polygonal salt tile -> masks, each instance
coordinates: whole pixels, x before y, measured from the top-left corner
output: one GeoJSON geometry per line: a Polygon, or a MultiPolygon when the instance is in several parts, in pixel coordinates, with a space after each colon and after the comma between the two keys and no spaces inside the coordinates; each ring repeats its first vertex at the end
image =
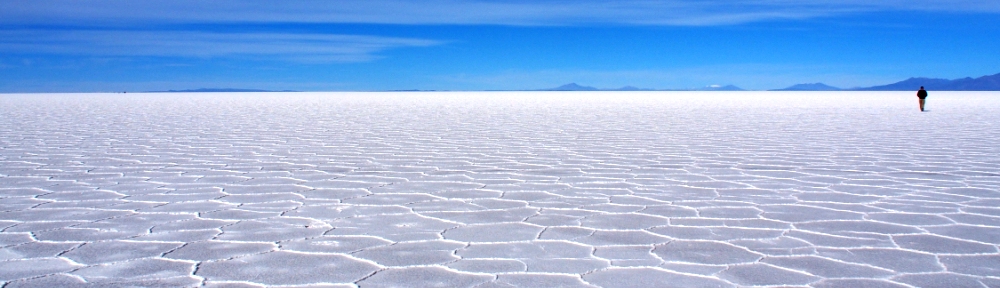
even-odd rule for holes
{"type": "Polygon", "coordinates": [[[750,207],[704,207],[698,209],[698,216],[708,218],[723,218],[730,219],[753,218],[757,218],[763,212],[759,209],[750,207]]]}
{"type": "MultiPolygon", "coordinates": [[[[5,197],[1,203],[0,201],[0,211],[10,211],[27,209],[35,207],[38,208],[57,208],[80,207],[85,207],[89,205],[65,205],[68,204],[77,204],[78,201],[68,202],[51,202],[55,200],[42,200],[34,198],[24,197],[5,197]]],[[[93,202],[92,200],[87,202],[93,202]]],[[[96,207],[99,205],[93,205],[96,207]]]]}
{"type": "Polygon", "coordinates": [[[454,251],[465,246],[463,243],[446,241],[428,241],[424,242],[410,242],[365,249],[361,251],[351,254],[359,258],[370,260],[384,266],[402,266],[425,265],[440,264],[454,261],[460,258],[454,255],[454,251]]]}
{"type": "Polygon", "coordinates": [[[442,198],[436,197],[426,194],[387,194],[376,194],[355,198],[344,199],[343,202],[349,204],[374,205],[403,205],[421,202],[439,200],[443,200],[442,198]]]}
{"type": "Polygon", "coordinates": [[[104,210],[100,210],[85,208],[54,208],[50,209],[38,208],[27,210],[0,212],[0,219],[5,219],[25,222],[36,221],[39,219],[45,219],[48,221],[66,220],[71,221],[94,221],[116,217],[124,216],[134,214],[134,212],[128,211],[104,210]]]}
{"type": "Polygon", "coordinates": [[[84,287],[89,285],[82,277],[66,274],[52,274],[40,277],[24,279],[9,282],[3,287],[84,287]]]}
{"type": "Polygon", "coordinates": [[[849,203],[870,203],[882,199],[882,197],[867,195],[860,195],[848,193],[834,192],[816,192],[812,193],[799,193],[792,196],[802,201],[828,202],[849,203]]]}
{"type": "MultiPolygon", "coordinates": [[[[504,209],[523,208],[527,208],[529,202],[523,201],[514,200],[496,199],[491,199],[488,198],[484,199],[476,199],[471,201],[473,204],[484,207],[488,209],[504,209]]],[[[533,209],[532,210],[537,212],[537,210],[533,209]]]]}
{"type": "Polygon", "coordinates": [[[574,241],[579,243],[598,246],[605,245],[634,245],[653,244],[666,243],[672,239],[644,231],[611,231],[597,230],[588,236],[578,238],[574,241]]]}
{"type": "Polygon", "coordinates": [[[569,242],[557,241],[533,241],[529,243],[500,243],[472,244],[467,247],[458,250],[456,254],[464,259],[471,258],[496,258],[519,259],[536,259],[559,258],[589,258],[593,249],[592,247],[569,242]]]}
{"type": "Polygon", "coordinates": [[[761,258],[763,255],[749,251],[744,248],[731,245],[727,243],[702,241],[696,241],[678,240],[666,244],[654,246],[653,253],[657,255],[662,259],[666,261],[676,261],[697,263],[704,264],[730,264],[754,262],[761,258]]]}
{"type": "Polygon", "coordinates": [[[483,188],[483,184],[467,182],[424,181],[417,180],[407,182],[395,183],[374,189],[372,191],[388,191],[414,193],[430,193],[444,191],[456,191],[483,188]]]}
{"type": "Polygon", "coordinates": [[[587,282],[602,287],[734,287],[733,284],[711,277],[694,276],[667,271],[659,269],[649,268],[610,268],[605,270],[594,272],[589,274],[583,275],[583,279],[587,282]]]}
{"type": "Polygon", "coordinates": [[[9,281],[17,279],[39,276],[56,273],[71,271],[84,266],[62,258],[38,258],[34,259],[23,259],[4,261],[0,261],[0,281],[9,281]]]}
{"type": "Polygon", "coordinates": [[[381,268],[371,263],[340,255],[295,253],[295,252],[279,251],[228,260],[213,262],[205,262],[200,265],[196,275],[204,277],[210,281],[247,281],[269,285],[304,285],[312,283],[349,283],[357,281],[381,268]]]}
{"type": "Polygon", "coordinates": [[[174,193],[176,192],[157,194],[149,194],[129,196],[123,199],[125,200],[136,201],[141,201],[160,202],[164,204],[168,202],[184,202],[205,201],[212,200],[228,195],[217,191],[212,192],[192,193],[174,193]]]}
{"type": "Polygon", "coordinates": [[[965,224],[973,225],[990,226],[995,227],[1000,226],[1000,217],[989,216],[985,215],[980,215],[964,213],[959,213],[957,214],[949,214],[943,215],[946,217],[958,223],[965,224]]]}
{"type": "Polygon", "coordinates": [[[596,230],[587,228],[575,227],[548,227],[540,234],[539,239],[546,240],[571,240],[591,235],[596,230]]]}
{"type": "Polygon", "coordinates": [[[447,222],[432,218],[426,217],[416,214],[398,214],[394,215],[375,215],[364,217],[357,217],[334,220],[327,223],[335,229],[326,233],[328,235],[355,235],[364,234],[381,237],[393,241],[416,240],[434,240],[440,238],[440,233],[448,229],[459,226],[458,224],[447,222]]]}
{"type": "Polygon", "coordinates": [[[292,210],[302,206],[304,204],[301,202],[293,201],[289,201],[284,201],[269,202],[257,203],[244,203],[239,206],[239,210],[243,210],[255,212],[261,212],[265,213],[274,212],[279,212],[279,213],[292,210]]]}
{"type": "Polygon", "coordinates": [[[422,212],[421,215],[457,222],[468,224],[495,223],[500,222],[519,222],[523,221],[527,218],[536,215],[539,210],[536,208],[516,208],[512,209],[476,211],[452,212],[422,212]]]}
{"type": "Polygon", "coordinates": [[[796,224],[796,228],[815,232],[831,234],[839,234],[843,235],[843,232],[863,232],[883,234],[911,234],[924,232],[923,230],[910,226],[901,225],[877,222],[873,221],[818,221],[814,222],[796,224]]]}
{"type": "Polygon", "coordinates": [[[950,273],[932,273],[930,274],[911,274],[898,276],[892,278],[893,281],[907,284],[919,287],[983,287],[983,284],[979,282],[977,278],[968,276],[950,273]]]}
{"type": "Polygon", "coordinates": [[[606,268],[610,266],[610,262],[606,260],[594,258],[568,259],[552,259],[528,258],[530,259],[519,259],[526,264],[528,272],[549,273],[582,274],[593,271],[606,268]]]}
{"type": "Polygon", "coordinates": [[[227,209],[223,210],[199,213],[199,217],[208,219],[231,220],[249,220],[267,218],[276,217],[281,215],[283,211],[261,212],[239,209],[227,209]]]}
{"type": "Polygon", "coordinates": [[[759,208],[765,212],[762,215],[764,218],[789,222],[801,222],[827,220],[863,220],[865,214],[853,212],[847,212],[839,210],[809,206],[799,205],[766,205],[759,208]]]}
{"type": "Polygon", "coordinates": [[[500,223],[498,224],[484,224],[463,226],[443,232],[444,238],[452,240],[470,242],[498,242],[521,241],[533,240],[537,239],[539,234],[544,228],[540,226],[521,223],[500,223]]]}
{"type": "Polygon", "coordinates": [[[339,204],[325,204],[321,205],[309,205],[301,207],[295,210],[289,211],[283,214],[284,216],[295,217],[302,217],[320,220],[337,220],[350,217],[367,216],[381,214],[393,214],[414,213],[409,209],[402,206],[355,206],[339,204]]]}
{"type": "MultiPolygon", "coordinates": [[[[580,207],[580,209],[600,212],[611,213],[632,213],[637,212],[643,210],[646,206],[636,205],[627,205],[607,203],[602,203],[600,204],[588,205],[580,207]]],[[[565,208],[572,208],[579,207],[579,205],[573,205],[565,208]]],[[[532,202],[532,206],[536,206],[536,202],[532,202]]]]}
{"type": "Polygon", "coordinates": [[[194,213],[198,213],[222,210],[236,207],[238,205],[214,200],[208,200],[206,201],[178,202],[163,204],[165,205],[157,206],[152,208],[140,210],[142,212],[158,212],[177,213],[181,212],[194,213]]]}
{"type": "Polygon", "coordinates": [[[188,243],[181,247],[163,256],[167,258],[199,261],[214,260],[220,260],[227,259],[244,255],[262,253],[276,249],[277,245],[270,243],[255,243],[239,242],[217,241],[203,241],[199,242],[188,243]]]}
{"type": "Polygon", "coordinates": [[[520,261],[507,259],[462,259],[457,261],[447,264],[448,267],[456,270],[477,273],[501,273],[524,272],[527,270],[526,264],[520,261]]]}
{"type": "Polygon", "coordinates": [[[869,219],[878,221],[908,225],[915,225],[919,226],[924,225],[939,225],[956,224],[953,220],[934,214],[901,213],[869,213],[868,216],[869,219]]]}
{"type": "Polygon", "coordinates": [[[740,240],[729,241],[731,244],[746,248],[749,250],[769,256],[790,255],[814,254],[815,250],[815,246],[807,242],[789,237],[778,237],[774,238],[764,239],[740,240]]]}
{"type": "Polygon", "coordinates": [[[0,233],[0,247],[15,245],[32,242],[36,241],[32,237],[30,233],[0,233]]]}
{"type": "Polygon", "coordinates": [[[499,191],[488,190],[482,189],[477,189],[473,190],[456,190],[448,191],[432,192],[431,194],[435,196],[451,199],[480,199],[497,198],[501,197],[503,193],[499,191]]]}
{"type": "Polygon", "coordinates": [[[349,253],[372,247],[385,246],[393,243],[377,237],[365,236],[322,236],[306,239],[294,240],[281,243],[281,250],[287,250],[305,252],[334,253],[349,253]]]}
{"type": "Polygon", "coordinates": [[[817,246],[836,247],[851,248],[874,247],[897,247],[889,235],[885,235],[875,236],[870,234],[865,237],[859,237],[859,235],[849,236],[840,236],[817,233],[806,231],[792,230],[784,234],[786,236],[805,241],[817,246]]]}
{"type": "Polygon", "coordinates": [[[223,192],[230,194],[265,194],[297,192],[311,190],[314,188],[300,185],[291,184],[273,185],[275,184],[255,185],[245,185],[229,184],[224,186],[223,192]]]}
{"type": "Polygon", "coordinates": [[[987,255],[953,256],[940,256],[940,260],[943,265],[947,267],[947,271],[952,272],[970,275],[974,275],[991,277],[995,277],[1000,274],[1000,255],[994,254],[990,254],[987,255]]]}
{"type": "Polygon", "coordinates": [[[158,256],[169,251],[181,246],[183,243],[156,242],[136,241],[120,241],[93,242],[87,243],[62,255],[62,256],[83,264],[94,264],[134,259],[158,256]]]}
{"type": "Polygon", "coordinates": [[[855,249],[817,249],[819,256],[828,257],[848,262],[871,265],[888,269],[898,272],[908,272],[912,273],[925,272],[936,272],[945,270],[939,263],[934,255],[894,249],[870,248],[859,248],[855,249]]]}
{"type": "Polygon", "coordinates": [[[714,265],[693,263],[681,262],[664,262],[656,266],[657,267],[676,272],[716,277],[715,275],[729,267],[728,265],[714,265]]]}
{"type": "Polygon", "coordinates": [[[357,284],[361,287],[400,287],[404,286],[413,287],[473,287],[486,282],[492,280],[494,276],[481,274],[463,273],[439,267],[412,267],[410,268],[391,268],[379,271],[370,277],[366,278],[357,284]]]}
{"type": "Polygon", "coordinates": [[[969,254],[998,253],[996,246],[983,244],[969,241],[957,240],[934,235],[897,235],[892,237],[893,239],[900,247],[910,249],[933,253],[944,254],[969,254]]]}
{"type": "Polygon", "coordinates": [[[194,230],[215,229],[219,229],[225,226],[237,223],[237,220],[226,220],[204,219],[197,218],[195,219],[162,223],[156,225],[151,229],[153,233],[173,231],[194,230]]]}
{"type": "Polygon", "coordinates": [[[597,287],[584,282],[579,276],[571,275],[545,274],[523,273],[525,274],[503,274],[498,276],[496,280],[489,284],[511,285],[509,287],[597,287]]]}
{"type": "Polygon", "coordinates": [[[21,259],[38,258],[48,258],[55,257],[71,249],[80,245],[80,243],[66,242],[31,242],[29,243],[21,244],[0,249],[0,261],[21,259]]]}
{"type": "Polygon", "coordinates": [[[637,214],[601,214],[590,216],[580,220],[583,227],[599,229],[647,229],[655,226],[668,225],[668,220],[667,218],[637,214]]]}
{"type": "Polygon", "coordinates": [[[175,277],[157,278],[140,278],[136,279],[106,278],[89,278],[88,285],[96,287],[191,287],[200,286],[202,279],[194,276],[173,276],[175,277]]]}
{"type": "Polygon", "coordinates": [[[652,265],[658,265],[661,261],[652,254],[652,246],[603,246],[595,248],[594,256],[614,261],[617,260],[656,260],[652,265]]]}
{"type": "MultiPolygon", "coordinates": [[[[204,281],[203,287],[208,288],[266,288],[267,286],[259,284],[246,282],[234,282],[212,281],[204,281]]],[[[357,286],[343,284],[347,287],[355,288],[357,286]]],[[[335,285],[337,284],[332,284],[331,287],[339,287],[335,285]]]]}
{"type": "Polygon", "coordinates": [[[946,236],[960,239],[964,239],[986,243],[1000,243],[1000,227],[990,227],[966,225],[947,225],[949,226],[929,227],[924,228],[934,234],[946,236]]]}
{"type": "Polygon", "coordinates": [[[132,240],[141,241],[152,241],[175,242],[191,242],[209,240],[214,238],[221,234],[223,230],[217,229],[204,229],[200,230],[191,230],[169,231],[152,233],[133,238],[129,238],[132,240]]]}
{"type": "Polygon", "coordinates": [[[145,258],[136,260],[91,266],[72,272],[72,274],[84,277],[89,280],[133,278],[152,279],[187,276],[193,272],[196,264],[192,262],[170,260],[158,258],[145,258]]]}
{"type": "Polygon", "coordinates": [[[712,230],[708,228],[665,225],[648,229],[650,232],[673,238],[697,240],[698,239],[710,239],[713,237],[712,230]]]}
{"type": "Polygon", "coordinates": [[[840,262],[825,258],[813,256],[797,256],[795,257],[768,257],[761,260],[761,262],[793,270],[801,271],[825,278],[850,278],[854,277],[873,278],[880,278],[893,275],[893,271],[869,266],[840,262]]]}
{"type": "Polygon", "coordinates": [[[133,236],[141,235],[143,233],[135,232],[122,232],[114,230],[92,229],[65,228],[63,229],[35,232],[35,236],[38,240],[47,241],[64,241],[85,242],[89,242],[129,238],[133,236]]]}
{"type": "Polygon", "coordinates": [[[910,288],[911,286],[884,280],[872,279],[826,279],[816,282],[810,285],[811,287],[820,288],[854,288],[858,287],[873,288],[910,288]]]}
{"type": "Polygon", "coordinates": [[[416,212],[421,212],[462,211],[470,211],[485,210],[485,208],[474,204],[468,203],[466,201],[456,200],[435,200],[422,202],[404,205],[416,212]]]}
{"type": "Polygon", "coordinates": [[[279,222],[278,219],[268,219],[258,221],[254,220],[248,221],[244,221],[228,226],[222,228],[224,233],[217,237],[218,240],[240,241],[261,242],[273,242],[297,239],[301,239],[323,235],[323,233],[331,228],[327,226],[292,225],[279,222]]]}
{"type": "Polygon", "coordinates": [[[729,268],[719,274],[720,278],[739,285],[759,286],[768,285],[803,285],[823,279],[805,273],[778,268],[773,266],[762,264],[747,264],[745,265],[736,265],[729,268]]]}
{"type": "Polygon", "coordinates": [[[583,218],[581,217],[572,216],[566,215],[538,215],[528,218],[525,222],[538,225],[547,226],[576,226],[580,225],[579,219],[583,218]]]}
{"type": "Polygon", "coordinates": [[[988,287],[1000,287],[1000,277],[991,277],[987,278],[982,278],[978,280],[985,286],[988,287]]]}
{"type": "MultiPolygon", "coordinates": [[[[371,194],[368,190],[358,188],[353,189],[318,189],[306,191],[302,191],[295,193],[303,196],[309,200],[327,199],[332,200],[339,200],[351,198],[355,198],[371,194]]],[[[310,182],[309,182],[302,184],[311,187],[310,182]]]]}
{"type": "Polygon", "coordinates": [[[118,199],[128,196],[127,195],[105,190],[94,190],[92,191],[56,192],[38,196],[37,199],[60,201],[77,201],[118,199]]]}
{"type": "Polygon", "coordinates": [[[692,208],[679,206],[669,205],[658,205],[656,206],[649,206],[638,212],[641,213],[655,216],[666,217],[698,217],[698,211],[692,208]]]}

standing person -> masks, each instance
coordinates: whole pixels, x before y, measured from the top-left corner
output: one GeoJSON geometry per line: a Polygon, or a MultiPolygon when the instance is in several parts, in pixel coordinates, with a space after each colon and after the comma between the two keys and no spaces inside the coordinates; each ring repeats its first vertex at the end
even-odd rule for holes
{"type": "Polygon", "coordinates": [[[919,91],[917,92],[917,96],[919,100],[919,105],[920,109],[922,112],[924,111],[925,101],[928,95],[927,91],[925,90],[923,86],[921,86],[919,91]]]}

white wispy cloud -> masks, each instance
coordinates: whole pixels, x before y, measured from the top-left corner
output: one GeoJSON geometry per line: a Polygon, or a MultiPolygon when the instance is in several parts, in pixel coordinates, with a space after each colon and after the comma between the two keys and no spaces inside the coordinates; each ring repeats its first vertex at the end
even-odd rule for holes
{"type": "Polygon", "coordinates": [[[145,56],[168,57],[264,57],[272,59],[313,62],[353,62],[368,61],[379,57],[378,52],[400,47],[421,47],[439,45],[439,41],[420,39],[349,35],[274,33],[220,33],[181,31],[66,30],[65,30],[9,30],[0,32],[0,53],[80,55],[91,56],[145,56]]]}
{"type": "Polygon", "coordinates": [[[1000,1],[990,0],[773,0],[724,0],[714,1],[692,0],[587,0],[569,1],[565,0],[543,1],[516,0],[498,1],[436,0],[415,1],[393,0],[303,0],[297,1],[275,0],[155,0],[143,1],[121,0],[10,0],[0,2],[0,24],[16,25],[33,24],[68,24],[129,25],[151,23],[205,23],[252,22],[426,24],[559,25],[612,24],[631,25],[721,25],[780,19],[794,19],[829,16],[875,11],[937,11],[983,13],[1000,13],[1000,1]]]}

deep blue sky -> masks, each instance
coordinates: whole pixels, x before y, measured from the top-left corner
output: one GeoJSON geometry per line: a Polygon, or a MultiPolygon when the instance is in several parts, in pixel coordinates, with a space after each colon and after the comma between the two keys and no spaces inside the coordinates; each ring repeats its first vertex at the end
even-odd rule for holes
{"type": "Polygon", "coordinates": [[[701,1],[689,0],[651,1],[471,1],[437,0],[422,1],[352,0],[327,1],[193,0],[155,1],[109,0],[13,0],[0,2],[0,92],[59,92],[138,91],[203,88],[242,88],[315,91],[416,89],[467,90],[550,88],[571,82],[608,89],[629,85],[645,88],[678,89],[730,84],[749,89],[775,89],[801,83],[821,82],[844,88],[885,84],[916,76],[944,78],[975,77],[1000,73],[1000,0],[938,0],[701,1]]]}

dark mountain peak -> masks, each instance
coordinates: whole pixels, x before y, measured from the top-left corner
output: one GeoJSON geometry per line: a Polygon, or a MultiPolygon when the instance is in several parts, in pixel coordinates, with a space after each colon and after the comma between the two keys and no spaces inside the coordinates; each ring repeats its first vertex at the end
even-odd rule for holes
{"type": "Polygon", "coordinates": [[[582,86],[575,83],[570,83],[554,88],[546,89],[542,89],[542,91],[597,91],[600,90],[594,87],[586,86],[582,86]]]}
{"type": "Polygon", "coordinates": [[[805,84],[798,84],[782,89],[775,89],[770,91],[838,91],[842,89],[824,84],[825,83],[807,83],[805,84]]]}

